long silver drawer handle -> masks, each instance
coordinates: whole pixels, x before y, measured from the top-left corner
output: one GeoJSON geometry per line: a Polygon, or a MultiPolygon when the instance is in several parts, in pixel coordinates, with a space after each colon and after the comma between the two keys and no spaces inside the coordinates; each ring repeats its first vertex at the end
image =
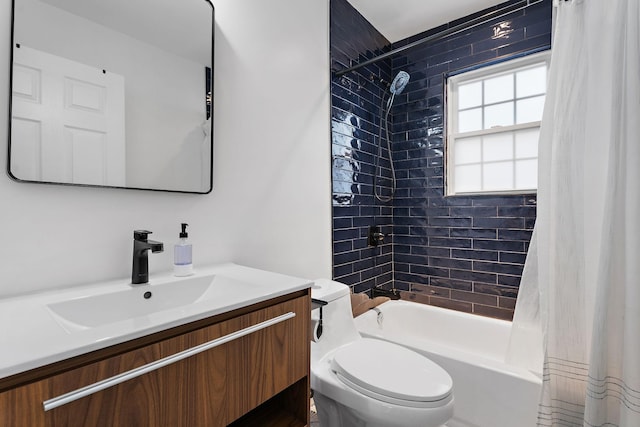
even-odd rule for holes
{"type": "Polygon", "coordinates": [[[200,353],[228,342],[292,318],[297,315],[293,312],[289,312],[284,314],[213,340],[177,353],[106,379],[48,400],[43,402],[44,410],[48,411],[64,405],[87,396],[132,379],[200,353]]]}

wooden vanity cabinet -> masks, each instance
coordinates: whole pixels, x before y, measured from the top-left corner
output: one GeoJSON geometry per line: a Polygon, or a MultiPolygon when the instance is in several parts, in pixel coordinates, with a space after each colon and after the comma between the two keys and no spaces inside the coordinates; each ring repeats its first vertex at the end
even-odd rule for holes
{"type": "Polygon", "coordinates": [[[12,386],[0,379],[0,426],[65,426],[122,426],[133,427],[152,426],[183,427],[236,426],[305,426],[309,424],[309,326],[310,294],[305,290],[252,306],[96,352],[10,378],[12,386]],[[50,410],[44,411],[43,402],[217,339],[288,313],[295,313],[292,317],[212,348],[50,410]]]}

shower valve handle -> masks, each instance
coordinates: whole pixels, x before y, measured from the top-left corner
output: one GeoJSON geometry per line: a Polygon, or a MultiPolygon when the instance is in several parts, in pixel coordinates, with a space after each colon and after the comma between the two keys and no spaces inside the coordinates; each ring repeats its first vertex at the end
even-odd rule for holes
{"type": "Polygon", "coordinates": [[[369,229],[367,237],[367,242],[368,246],[372,246],[375,247],[384,242],[385,236],[380,230],[380,227],[376,226],[370,226],[369,229]]]}

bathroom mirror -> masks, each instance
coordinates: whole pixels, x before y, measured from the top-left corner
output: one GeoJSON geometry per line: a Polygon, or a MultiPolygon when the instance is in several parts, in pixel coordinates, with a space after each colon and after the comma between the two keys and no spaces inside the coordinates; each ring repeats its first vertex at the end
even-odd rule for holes
{"type": "Polygon", "coordinates": [[[12,59],[8,171],[10,176],[19,181],[196,193],[209,193],[212,187],[212,84],[214,11],[210,0],[13,0],[12,59]]]}

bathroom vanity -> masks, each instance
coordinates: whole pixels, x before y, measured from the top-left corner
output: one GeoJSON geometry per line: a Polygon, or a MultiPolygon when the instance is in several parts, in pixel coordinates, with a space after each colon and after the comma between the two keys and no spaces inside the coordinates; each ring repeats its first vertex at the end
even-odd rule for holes
{"type": "MultiPolygon", "coordinates": [[[[201,281],[210,284],[197,291],[197,300],[127,319],[99,321],[97,325],[84,325],[74,305],[65,306],[66,311],[60,310],[60,304],[81,304],[90,306],[96,301],[104,301],[127,288],[100,293],[111,287],[102,285],[87,289],[23,297],[0,302],[0,323],[9,321],[2,309],[19,305],[24,302],[45,308],[26,311],[25,316],[36,316],[27,327],[41,321],[46,334],[22,330],[22,340],[0,335],[3,350],[0,356],[0,426],[246,426],[305,426],[309,424],[309,356],[310,282],[230,264],[208,270],[201,281]],[[215,283],[211,278],[219,278],[225,289],[218,293],[211,293],[215,283]],[[239,296],[225,288],[237,284],[239,296]],[[240,283],[245,283],[252,292],[243,289],[240,283]],[[122,331],[118,336],[112,335],[115,329],[122,331]],[[56,326],[62,332],[52,333],[56,326]]],[[[152,283],[139,291],[158,294],[182,284],[189,293],[195,282],[165,278],[152,283]]],[[[136,297],[139,289],[128,285],[133,292],[126,295],[136,297]]],[[[101,318],[100,310],[96,308],[94,317],[101,318]]],[[[139,303],[147,303],[143,296],[139,303]]]]}

